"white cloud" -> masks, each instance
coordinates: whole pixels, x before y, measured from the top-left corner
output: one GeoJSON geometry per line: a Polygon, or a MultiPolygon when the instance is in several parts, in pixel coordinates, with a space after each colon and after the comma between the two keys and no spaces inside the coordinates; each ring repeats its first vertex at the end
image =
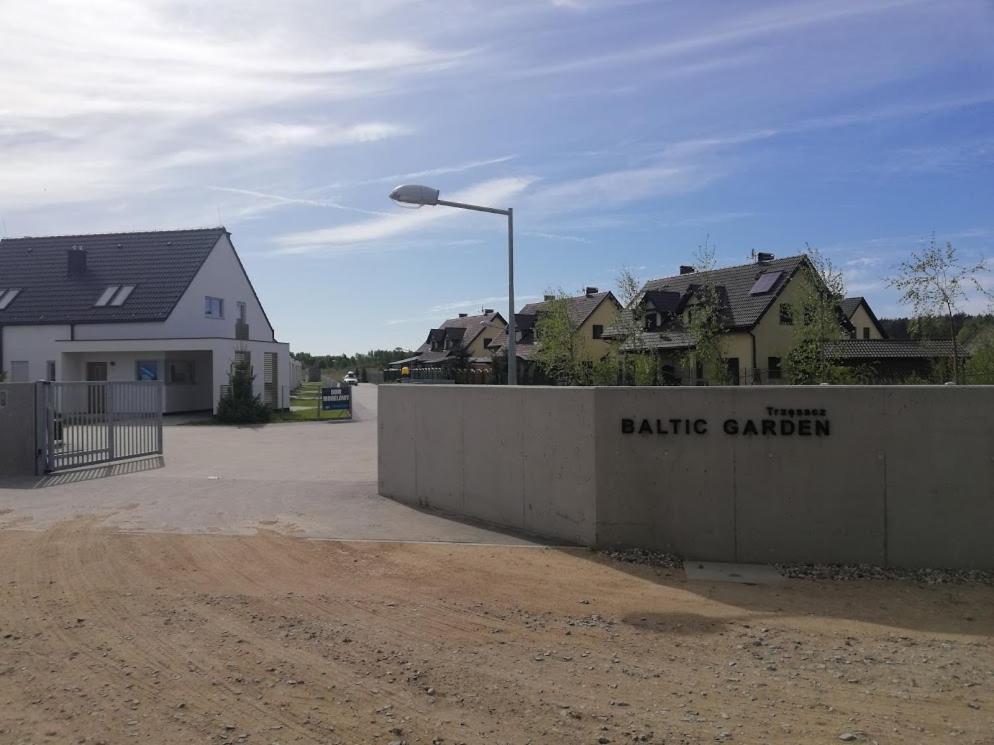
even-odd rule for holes
{"type": "MultiPolygon", "coordinates": [[[[308,253],[326,248],[385,239],[422,229],[433,223],[453,218],[463,212],[445,207],[425,207],[415,210],[400,211],[396,214],[339,226],[284,235],[278,239],[279,253],[308,253]]],[[[448,196],[449,200],[489,206],[501,206],[528,187],[535,179],[528,177],[510,177],[483,182],[461,192],[448,196]]]]}
{"type": "Polygon", "coordinates": [[[235,138],[254,145],[291,146],[315,147],[373,142],[410,133],[410,128],[401,125],[379,122],[364,123],[347,126],[301,124],[291,124],[272,122],[266,122],[257,124],[247,124],[235,128],[233,132],[235,138]]]}

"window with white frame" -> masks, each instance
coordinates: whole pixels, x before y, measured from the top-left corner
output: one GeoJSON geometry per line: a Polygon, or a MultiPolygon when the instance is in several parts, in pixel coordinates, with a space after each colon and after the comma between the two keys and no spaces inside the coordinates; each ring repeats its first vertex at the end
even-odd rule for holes
{"type": "Polygon", "coordinates": [[[211,318],[224,319],[224,302],[221,298],[206,296],[205,299],[205,316],[211,318]]]}
{"type": "Polygon", "coordinates": [[[155,381],[159,380],[159,364],[158,360],[138,360],[136,363],[136,381],[155,381]]]}

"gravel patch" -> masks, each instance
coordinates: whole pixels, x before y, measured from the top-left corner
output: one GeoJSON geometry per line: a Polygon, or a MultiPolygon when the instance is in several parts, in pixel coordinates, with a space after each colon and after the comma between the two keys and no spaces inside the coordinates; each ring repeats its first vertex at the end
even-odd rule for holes
{"type": "MultiPolygon", "coordinates": [[[[878,580],[890,580],[907,581],[930,585],[953,584],[977,584],[994,586],[994,571],[943,569],[903,569],[851,564],[833,565],[790,563],[778,563],[773,566],[785,577],[793,579],[813,579],[839,581],[878,580]]],[[[604,556],[626,563],[674,569],[683,568],[684,559],[677,555],[640,548],[613,548],[600,551],[604,556]]]]}
{"type": "Polygon", "coordinates": [[[612,548],[600,552],[609,558],[627,563],[674,569],[682,569],[684,561],[682,557],[664,552],[638,548],[612,548]]]}
{"type": "Polygon", "coordinates": [[[916,582],[929,585],[946,584],[981,584],[994,586],[994,572],[979,570],[931,569],[912,569],[888,568],[866,565],[775,564],[775,566],[785,577],[797,579],[822,579],[840,581],[865,580],[895,580],[916,582]]]}

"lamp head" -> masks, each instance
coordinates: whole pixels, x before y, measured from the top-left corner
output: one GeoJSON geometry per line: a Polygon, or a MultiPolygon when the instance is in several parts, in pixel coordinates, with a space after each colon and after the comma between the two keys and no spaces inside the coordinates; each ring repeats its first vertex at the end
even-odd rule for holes
{"type": "Polygon", "coordinates": [[[436,205],[439,197],[439,190],[427,186],[410,184],[399,186],[391,191],[389,195],[391,199],[400,203],[418,205],[436,205]]]}

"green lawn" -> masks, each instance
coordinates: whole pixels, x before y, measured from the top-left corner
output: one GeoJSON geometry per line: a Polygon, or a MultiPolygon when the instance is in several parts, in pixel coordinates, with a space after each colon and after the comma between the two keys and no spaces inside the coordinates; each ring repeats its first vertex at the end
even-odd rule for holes
{"type": "Polygon", "coordinates": [[[320,411],[319,406],[320,389],[326,384],[318,382],[316,383],[305,383],[290,396],[290,407],[306,407],[305,409],[296,411],[278,412],[273,412],[273,421],[315,421],[347,418],[344,411],[320,411]]]}

